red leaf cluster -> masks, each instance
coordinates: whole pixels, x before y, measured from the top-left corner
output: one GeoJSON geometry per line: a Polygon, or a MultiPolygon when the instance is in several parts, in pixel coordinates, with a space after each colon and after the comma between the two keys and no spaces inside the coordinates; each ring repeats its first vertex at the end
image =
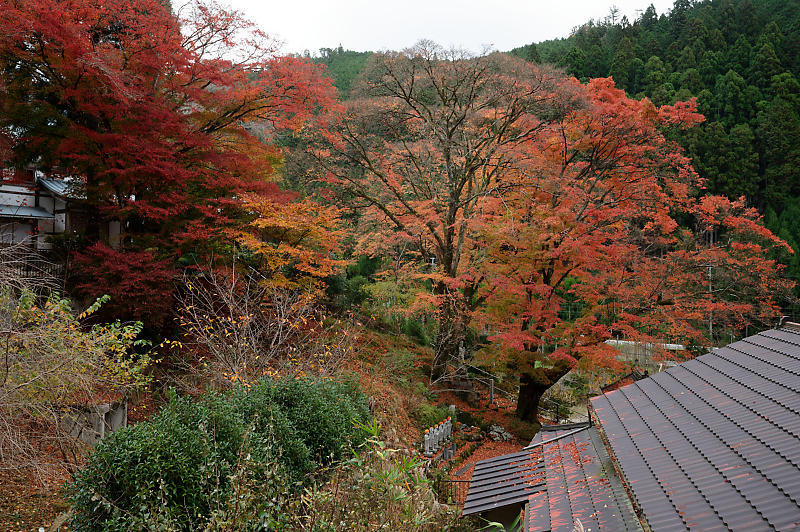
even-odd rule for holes
{"type": "Polygon", "coordinates": [[[277,129],[296,129],[335,103],[335,91],[318,66],[305,59],[278,56],[274,42],[239,13],[212,3],[192,2],[173,15],[168,4],[158,0],[127,0],[119,3],[96,0],[10,0],[0,12],[0,165],[22,167],[33,165],[49,173],[72,177],[88,215],[87,237],[90,243],[100,240],[104,221],[121,221],[123,249],[116,253],[98,245],[81,254],[79,275],[133,279],[126,288],[102,281],[94,288],[84,283],[79,287],[87,293],[101,293],[100,286],[128,295],[135,315],[157,316],[163,311],[138,305],[159,306],[171,290],[164,285],[157,298],[151,291],[165,266],[161,261],[187,250],[209,250],[209,238],[222,236],[220,229],[235,224],[242,213],[242,195],[257,195],[261,202],[284,203],[292,198],[274,184],[273,172],[282,155],[272,142],[277,129]],[[145,303],[133,298],[134,286],[143,286],[145,303]],[[152,261],[153,283],[139,276],[147,272],[146,261],[152,261]],[[101,256],[114,263],[101,264],[101,256]]]}
{"type": "Polygon", "coordinates": [[[76,280],[76,292],[88,299],[93,300],[104,295],[110,296],[110,300],[100,308],[100,315],[108,321],[123,316],[140,321],[149,327],[156,328],[163,326],[170,315],[174,304],[171,294],[175,281],[176,274],[173,261],[161,259],[151,250],[139,251],[130,250],[123,252],[112,249],[103,243],[97,243],[75,255],[74,273],[76,280]]]}

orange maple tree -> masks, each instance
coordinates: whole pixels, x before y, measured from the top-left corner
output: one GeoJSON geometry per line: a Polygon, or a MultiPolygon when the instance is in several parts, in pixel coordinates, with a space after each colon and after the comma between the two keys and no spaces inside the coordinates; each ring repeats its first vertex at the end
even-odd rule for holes
{"type": "Polygon", "coordinates": [[[313,292],[320,288],[323,279],[333,274],[337,268],[344,265],[344,261],[338,259],[342,233],[338,209],[332,206],[320,204],[308,198],[280,202],[271,197],[244,194],[241,199],[243,208],[247,213],[245,223],[238,224],[227,231],[230,236],[256,256],[255,264],[261,274],[272,288],[299,289],[313,292]]]}
{"type": "Polygon", "coordinates": [[[328,116],[328,123],[314,143],[315,176],[353,210],[364,239],[373,243],[364,248],[373,251],[392,246],[402,249],[409,247],[434,266],[424,273],[432,283],[438,306],[438,329],[432,375],[434,382],[443,376],[448,361],[466,347],[470,315],[477,303],[475,295],[483,278],[472,270],[470,251],[474,234],[471,223],[480,213],[482,199],[506,189],[505,172],[513,166],[517,147],[540,134],[547,122],[558,116],[572,95],[562,90],[557,73],[498,53],[477,57],[460,50],[447,50],[425,40],[407,51],[377,54],[343,108],[328,116]]]}
{"type": "Polygon", "coordinates": [[[631,100],[608,79],[596,79],[581,88],[587,100],[523,146],[517,170],[508,176],[519,184],[483,202],[485,216],[480,222],[483,283],[478,294],[485,302],[474,317],[488,329],[506,363],[519,372],[521,385],[517,413],[522,419],[536,420],[540,396],[581,360],[614,365],[616,351],[603,341],[622,338],[655,343],[667,341],[705,346],[714,340],[708,333],[709,323],[726,332],[743,330],[747,324],[765,325],[780,312],[774,300],[791,292],[791,284],[781,279],[779,266],[766,258],[769,248],[787,245],[763,227],[756,212],[742,203],[715,196],[697,197],[703,183],[678,145],[665,139],[664,128],[689,127],[702,120],[693,101],[657,108],[648,100],[631,100]],[[568,314],[565,305],[572,303],[575,310],[568,314]]]}

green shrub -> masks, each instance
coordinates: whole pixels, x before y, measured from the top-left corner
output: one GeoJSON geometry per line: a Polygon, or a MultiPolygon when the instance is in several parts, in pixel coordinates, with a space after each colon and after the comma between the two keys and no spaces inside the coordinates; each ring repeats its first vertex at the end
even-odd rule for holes
{"type": "Polygon", "coordinates": [[[431,346],[431,340],[428,328],[423,324],[421,320],[415,317],[403,319],[402,326],[402,332],[406,335],[415,340],[419,345],[426,346],[431,346]]]}
{"type": "Polygon", "coordinates": [[[303,499],[303,505],[294,522],[293,530],[304,530],[316,532],[383,530],[410,531],[456,531],[476,530],[470,523],[459,518],[459,511],[456,507],[439,504],[424,473],[423,463],[400,449],[392,449],[379,439],[380,425],[370,424],[363,428],[370,435],[360,453],[347,460],[330,483],[316,485],[306,490],[303,499]]]}
{"type": "Polygon", "coordinates": [[[435,425],[450,416],[450,413],[448,408],[444,406],[435,406],[424,402],[419,404],[412,414],[413,418],[417,421],[419,428],[423,430],[435,425]]]}
{"type": "Polygon", "coordinates": [[[513,434],[524,441],[531,441],[535,435],[541,430],[541,424],[537,422],[533,423],[520,420],[516,418],[512,418],[507,429],[513,434]]]}
{"type": "Polygon", "coordinates": [[[469,426],[475,426],[477,427],[481,425],[483,421],[481,417],[478,414],[463,410],[458,410],[456,417],[457,421],[469,426]]]}
{"type": "Polygon", "coordinates": [[[333,381],[319,381],[292,379],[285,379],[276,383],[274,391],[274,400],[281,408],[316,461],[325,465],[342,458],[349,444],[357,443],[353,441],[359,433],[352,420],[366,421],[369,415],[366,404],[361,394],[354,395],[352,389],[333,381]]]}
{"type": "Polygon", "coordinates": [[[387,373],[397,377],[402,376],[406,377],[416,371],[415,365],[416,354],[406,350],[395,351],[391,350],[385,353],[380,360],[387,373]]]}
{"type": "MultiPolygon", "coordinates": [[[[364,397],[352,384],[329,381],[283,379],[278,381],[263,380],[249,389],[237,388],[225,394],[211,393],[196,401],[172,394],[166,407],[149,421],[116,432],[97,446],[85,468],[80,471],[67,490],[75,511],[71,528],[77,530],[121,530],[159,528],[191,530],[205,527],[212,516],[216,522],[225,522],[225,511],[232,497],[248,501],[254,512],[258,505],[267,507],[279,498],[288,496],[306,482],[315,467],[314,457],[321,465],[342,458],[350,445],[362,443],[363,435],[354,425],[367,421],[368,411],[364,397]]],[[[273,512],[256,512],[261,520],[280,522],[273,512]]]]}
{"type": "Polygon", "coordinates": [[[270,379],[263,379],[249,389],[241,387],[229,392],[229,398],[238,417],[251,424],[253,429],[249,439],[253,442],[251,451],[256,462],[267,462],[274,457],[283,468],[291,484],[302,483],[306,476],[314,470],[313,455],[299,431],[293,424],[280,404],[275,402],[275,383],[270,379]]]}
{"type": "Polygon", "coordinates": [[[165,519],[179,528],[189,528],[200,525],[200,517],[209,514],[210,491],[217,489],[223,490],[234,465],[246,428],[225,401],[213,396],[195,404],[184,398],[172,397],[167,407],[149,422],[116,432],[98,444],[89,462],[70,487],[70,496],[76,511],[72,528],[78,530],[125,530],[144,526],[158,513],[160,519],[165,519]]]}

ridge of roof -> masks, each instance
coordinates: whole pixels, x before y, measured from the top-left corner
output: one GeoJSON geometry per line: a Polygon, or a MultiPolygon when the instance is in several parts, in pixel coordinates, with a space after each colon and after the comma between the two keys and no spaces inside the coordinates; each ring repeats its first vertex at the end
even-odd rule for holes
{"type": "Polygon", "coordinates": [[[76,190],[73,184],[73,178],[60,179],[46,176],[40,172],[36,172],[36,179],[46,190],[59,197],[66,199],[73,199],[77,200],[81,199],[85,199],[85,195],[76,190]]]}
{"type": "Polygon", "coordinates": [[[796,333],[800,333],[800,323],[788,321],[782,321],[776,329],[784,329],[790,332],[796,333]]]}

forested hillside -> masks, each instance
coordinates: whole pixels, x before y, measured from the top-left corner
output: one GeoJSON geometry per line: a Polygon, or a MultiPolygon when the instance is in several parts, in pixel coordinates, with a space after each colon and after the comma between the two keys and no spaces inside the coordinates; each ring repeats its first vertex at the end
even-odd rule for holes
{"type": "Polygon", "coordinates": [[[327,67],[327,72],[332,78],[341,98],[346,98],[349,94],[353,80],[363,69],[367,59],[373,52],[360,52],[343,49],[340,44],[336,49],[324,48],[320,49],[320,55],[313,60],[318,63],[323,64],[327,67]]]}
{"type": "MultiPolygon", "coordinates": [[[[255,22],[210,0],[194,0],[176,11],[162,0],[14,0],[0,14],[0,530],[208,530],[358,530],[460,531],[493,529],[485,516],[471,516],[466,492],[478,462],[529,449],[536,432],[591,429],[587,400],[722,346],[798,317],[800,218],[800,6],[771,0],[679,0],[667,15],[648,8],[632,23],[613,10],[608,19],[586,23],[564,39],[480,54],[428,40],[387,51],[383,37],[368,41],[376,53],[323,47],[315,56],[283,55],[255,22]]],[[[766,378],[780,401],[793,392],[797,355],[763,343],[757,363],[760,394],[766,378]]],[[[692,376],[714,389],[715,415],[738,413],[727,396],[749,409],[738,361],[692,376]],[[736,384],[730,396],[712,378],[736,384]]],[[[538,458],[527,479],[549,471],[538,458]]],[[[678,407],[640,414],[672,417],[678,407]]],[[[492,35],[482,20],[472,35],[492,35]]],[[[480,493],[500,493],[475,478],[480,493]]],[[[435,21],[434,9],[419,15],[435,21]]]]}
{"type": "MultiPolygon", "coordinates": [[[[647,96],[658,106],[697,97],[699,110],[706,118],[706,123],[681,135],[680,141],[692,157],[696,169],[708,182],[709,191],[733,198],[744,196],[765,215],[767,225],[797,250],[800,243],[800,85],[800,3],[777,0],[677,0],[669,14],[658,14],[652,5],[632,22],[612,11],[605,20],[587,22],[567,38],[536,43],[512,51],[515,55],[560,66],[583,81],[597,77],[612,76],[618,86],[637,99],[647,96]]],[[[800,276],[800,262],[787,254],[780,258],[786,263],[793,278],[800,276]]]]}

